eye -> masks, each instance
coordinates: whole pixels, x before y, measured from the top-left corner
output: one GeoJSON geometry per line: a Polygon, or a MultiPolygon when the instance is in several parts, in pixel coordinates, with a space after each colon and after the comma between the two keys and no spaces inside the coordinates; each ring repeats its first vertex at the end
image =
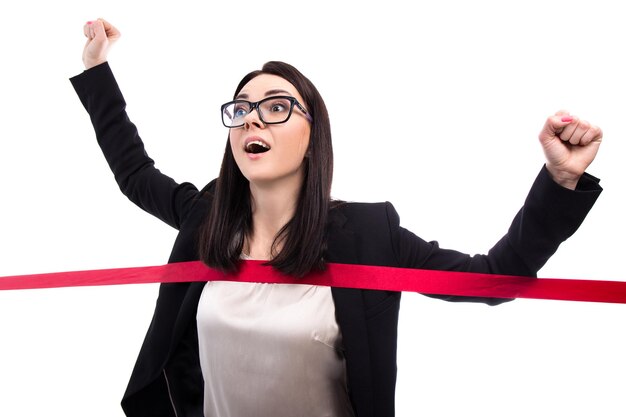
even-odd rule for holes
{"type": "Polygon", "coordinates": [[[271,111],[276,112],[284,111],[285,110],[285,106],[281,103],[276,103],[272,105],[270,109],[271,111]]]}
{"type": "Polygon", "coordinates": [[[246,104],[242,103],[236,103],[233,112],[234,118],[240,118],[245,117],[248,112],[248,107],[246,104]]]}
{"type": "Polygon", "coordinates": [[[274,98],[267,101],[263,106],[268,112],[275,113],[281,113],[288,112],[292,103],[288,99],[280,98],[274,98]]]}

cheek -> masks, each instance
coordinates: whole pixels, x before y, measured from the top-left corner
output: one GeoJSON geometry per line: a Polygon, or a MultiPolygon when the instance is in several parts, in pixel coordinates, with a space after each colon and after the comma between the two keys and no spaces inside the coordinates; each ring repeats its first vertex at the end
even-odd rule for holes
{"type": "Polygon", "coordinates": [[[235,132],[232,130],[230,130],[228,136],[228,141],[230,144],[232,150],[234,150],[234,143],[236,143],[238,138],[237,132],[235,132]]]}
{"type": "Polygon", "coordinates": [[[231,151],[235,158],[237,158],[239,147],[239,145],[240,141],[238,136],[236,133],[230,132],[229,136],[228,141],[231,151]]]}
{"type": "Polygon", "coordinates": [[[299,134],[300,139],[298,142],[298,150],[300,154],[304,157],[306,154],[308,150],[310,141],[310,129],[308,126],[301,130],[300,135],[299,134]]]}
{"type": "Polygon", "coordinates": [[[308,149],[309,144],[310,128],[307,126],[295,126],[281,132],[280,135],[276,135],[277,139],[281,142],[280,151],[280,159],[290,165],[300,165],[304,159],[308,149]]]}
{"type": "Polygon", "coordinates": [[[300,141],[298,145],[297,152],[298,156],[303,159],[306,155],[308,147],[308,140],[304,140],[304,139],[300,141]]]}
{"type": "Polygon", "coordinates": [[[228,146],[230,147],[230,151],[234,160],[236,165],[241,169],[241,165],[243,162],[242,157],[243,159],[243,154],[238,144],[238,140],[231,135],[228,141],[228,146]]]}

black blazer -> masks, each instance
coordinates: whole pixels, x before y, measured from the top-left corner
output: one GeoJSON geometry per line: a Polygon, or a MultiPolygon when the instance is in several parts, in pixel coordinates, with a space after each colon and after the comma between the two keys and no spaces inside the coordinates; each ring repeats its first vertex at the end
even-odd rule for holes
{"type": "MultiPolygon", "coordinates": [[[[597,179],[585,173],[574,192],[555,184],[543,167],[532,187],[524,205],[515,217],[507,234],[485,255],[472,256],[439,248],[436,242],[426,242],[400,226],[397,213],[390,203],[363,204],[346,202],[331,210],[329,217],[327,261],[331,262],[443,270],[467,271],[534,276],[562,242],[574,233],[601,192],[597,179]]],[[[189,183],[179,184],[158,171],[146,153],[136,129],[125,112],[125,101],[106,62],[73,78],[71,82],[90,116],[100,145],[123,193],[138,206],[179,230],[169,262],[197,260],[196,235],[211,206],[214,181],[200,191],[189,183]]],[[[128,416],[203,416],[203,381],[199,363],[195,314],[204,283],[161,284],[154,315],[121,404],[128,416]]],[[[342,333],[347,367],[349,394],[357,416],[393,416],[396,375],[396,346],[400,293],[383,291],[332,288],[337,320],[342,333]]],[[[496,304],[507,300],[433,295],[449,301],[474,301],[496,304]]]]}

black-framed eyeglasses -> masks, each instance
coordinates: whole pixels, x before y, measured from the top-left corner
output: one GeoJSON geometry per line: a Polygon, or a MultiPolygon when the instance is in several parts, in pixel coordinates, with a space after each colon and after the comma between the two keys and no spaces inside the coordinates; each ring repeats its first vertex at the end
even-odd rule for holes
{"type": "Polygon", "coordinates": [[[265,124],[279,124],[288,121],[292,114],[294,105],[299,109],[310,122],[312,122],[312,118],[308,112],[298,101],[295,97],[287,96],[272,96],[256,102],[252,102],[240,99],[228,102],[221,106],[222,120],[225,127],[230,128],[236,128],[245,125],[244,119],[249,113],[256,109],[260,119],[265,124]]]}

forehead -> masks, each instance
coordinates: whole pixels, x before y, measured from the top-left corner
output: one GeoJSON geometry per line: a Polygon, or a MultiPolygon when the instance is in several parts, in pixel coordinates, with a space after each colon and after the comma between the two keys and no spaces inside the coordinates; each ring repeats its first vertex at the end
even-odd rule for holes
{"type": "Polygon", "coordinates": [[[296,88],[289,82],[280,76],[269,74],[261,74],[249,81],[241,90],[237,95],[238,98],[244,98],[253,101],[257,101],[268,96],[281,95],[289,95],[294,97],[300,101],[303,101],[302,98],[296,88]]]}

